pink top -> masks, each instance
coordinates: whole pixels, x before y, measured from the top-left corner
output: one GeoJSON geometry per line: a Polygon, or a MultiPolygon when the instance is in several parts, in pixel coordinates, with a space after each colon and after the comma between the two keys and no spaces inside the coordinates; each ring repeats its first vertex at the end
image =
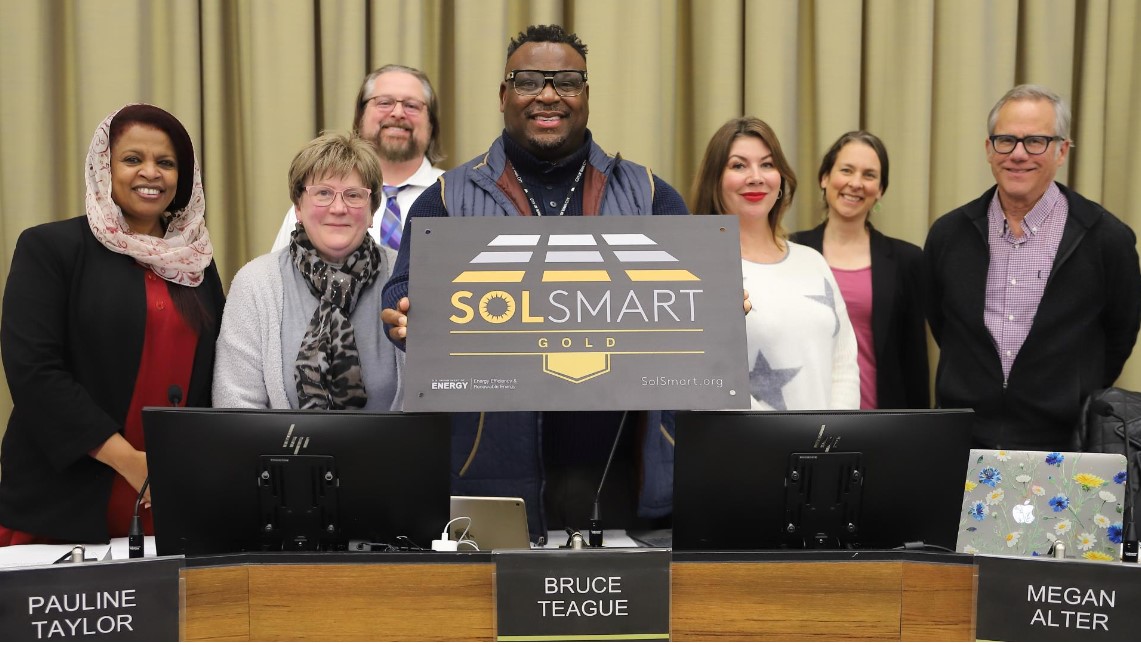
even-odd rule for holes
{"type": "Polygon", "coordinates": [[[871,266],[860,269],[849,270],[832,267],[832,271],[835,277],[848,311],[848,315],[855,333],[858,351],[857,358],[860,376],[860,409],[877,409],[876,364],[872,325],[872,273],[871,266]]]}

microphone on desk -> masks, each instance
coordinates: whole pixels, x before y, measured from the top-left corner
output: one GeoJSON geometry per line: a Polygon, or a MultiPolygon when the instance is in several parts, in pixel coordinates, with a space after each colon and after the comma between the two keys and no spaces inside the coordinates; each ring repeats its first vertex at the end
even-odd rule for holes
{"type": "Polygon", "coordinates": [[[624,411],[603,472],[593,503],[588,532],[588,547],[603,547],[603,531],[601,521],[600,498],[605,481],[620,441],[628,412],[624,411]]]}
{"type": "Polygon", "coordinates": [[[1128,515],[1128,520],[1123,520],[1124,529],[1123,536],[1123,547],[1122,562],[1138,562],[1138,541],[1135,527],[1132,470],[1131,440],[1127,422],[1115,412],[1113,405],[1103,400],[1091,400],[1089,409],[1099,416],[1106,417],[1111,417],[1121,422],[1122,434],[1125,445],[1124,454],[1126,458],[1126,490],[1125,511],[1128,515]]]}
{"type": "MultiPolygon", "coordinates": [[[[149,472],[141,487],[135,502],[134,509],[128,533],[128,557],[132,559],[144,557],[144,534],[140,517],[140,507],[145,493],[149,486],[149,472]]],[[[183,394],[181,387],[173,383],[168,389],[168,400],[172,407],[178,407],[182,400],[183,394]]]]}

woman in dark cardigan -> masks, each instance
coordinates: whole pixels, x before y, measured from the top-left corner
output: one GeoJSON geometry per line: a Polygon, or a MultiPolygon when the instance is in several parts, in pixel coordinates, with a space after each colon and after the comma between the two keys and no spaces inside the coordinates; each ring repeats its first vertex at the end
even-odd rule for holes
{"type": "MultiPolygon", "coordinates": [[[[223,307],[223,294],[205,225],[202,187],[190,137],[175,117],[152,105],[129,105],[107,117],[96,131],[86,162],[86,216],[35,226],[23,232],[17,242],[5,290],[0,325],[0,349],[14,405],[0,452],[0,545],[59,541],[95,543],[126,535],[136,497],[148,474],[141,424],[142,407],[170,405],[170,392],[180,392],[182,405],[209,406],[215,341],[223,307]]],[[[149,510],[141,518],[149,533],[149,510]]]]}
{"type": "Polygon", "coordinates": [[[922,292],[922,250],[913,244],[885,236],[871,225],[869,217],[888,188],[889,161],[886,149],[878,137],[865,131],[852,131],[841,136],[824,155],[818,174],[826,211],[825,221],[814,229],[793,234],[792,240],[820,251],[832,269],[845,300],[850,318],[856,331],[861,378],[861,409],[930,408],[929,376],[922,292]]]}

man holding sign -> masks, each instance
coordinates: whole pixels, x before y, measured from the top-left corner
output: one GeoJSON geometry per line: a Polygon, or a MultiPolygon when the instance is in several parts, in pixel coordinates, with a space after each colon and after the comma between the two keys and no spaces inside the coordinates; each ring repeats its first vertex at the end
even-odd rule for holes
{"type": "MultiPolygon", "coordinates": [[[[415,202],[408,217],[507,215],[518,216],[687,214],[686,204],[678,192],[643,166],[606,154],[587,130],[589,89],[585,58],[587,50],[578,37],[555,25],[530,26],[508,44],[505,78],[499,91],[505,130],[486,153],[447,173],[415,202]]],[[[595,493],[623,417],[621,412],[503,412],[453,415],[453,494],[522,497],[526,500],[532,537],[545,535],[548,528],[581,527],[587,523],[595,493]]],[[[672,508],[673,416],[650,412],[629,417],[601,498],[606,525],[613,528],[650,528],[666,525],[672,508]]],[[[410,236],[406,229],[392,277],[384,289],[382,318],[391,341],[402,347],[407,335],[410,236]]]]}

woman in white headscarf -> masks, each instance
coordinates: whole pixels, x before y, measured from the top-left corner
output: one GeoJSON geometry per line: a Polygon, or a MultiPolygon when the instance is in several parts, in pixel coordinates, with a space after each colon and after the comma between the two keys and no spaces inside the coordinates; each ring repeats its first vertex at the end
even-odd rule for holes
{"type": "MultiPolygon", "coordinates": [[[[135,499],[148,473],[141,424],[141,408],[169,404],[209,407],[215,345],[224,299],[204,218],[204,196],[190,136],[176,118],[156,106],[131,104],[107,117],[97,129],[86,160],[86,216],[30,227],[18,239],[4,295],[0,337],[4,366],[14,405],[0,452],[0,545],[56,541],[93,543],[127,535],[135,499]]],[[[141,519],[150,534],[150,514],[145,509],[141,519]]]]}

